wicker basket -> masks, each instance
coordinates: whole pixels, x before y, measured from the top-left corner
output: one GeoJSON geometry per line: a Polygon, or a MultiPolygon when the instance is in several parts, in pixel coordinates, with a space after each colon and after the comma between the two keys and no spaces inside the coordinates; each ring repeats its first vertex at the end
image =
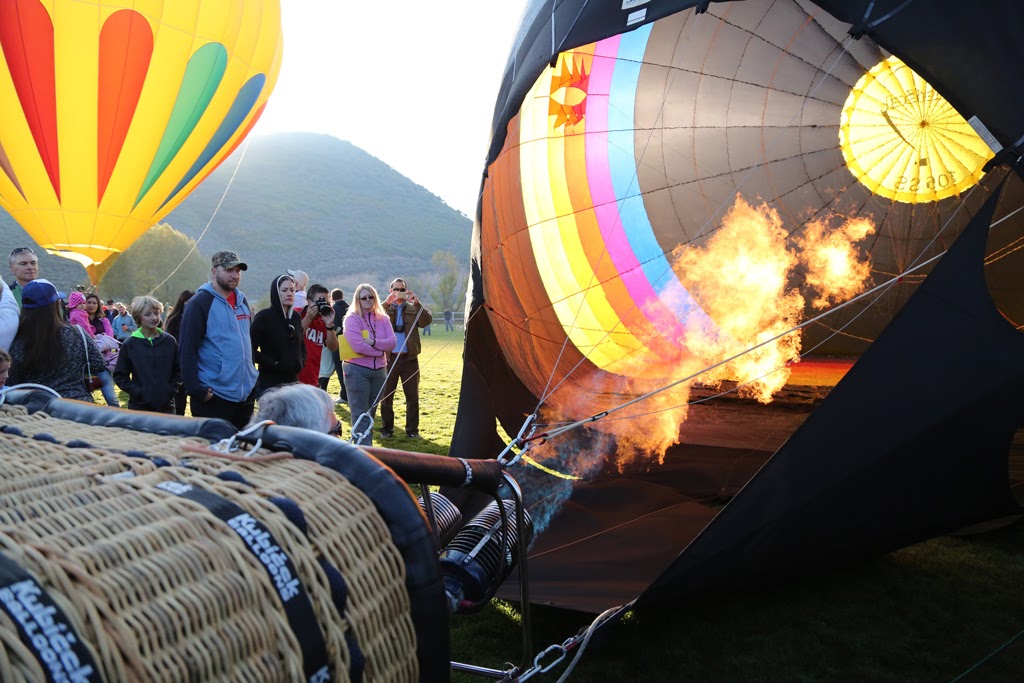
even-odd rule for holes
{"type": "MultiPolygon", "coordinates": [[[[305,460],[286,458],[238,462],[192,452],[203,440],[145,434],[118,428],[86,425],[0,405],[0,553],[36,579],[87,648],[105,681],[309,681],[311,656],[319,637],[332,680],[344,681],[361,674],[365,681],[414,681],[420,676],[403,563],[386,525],[367,496],[338,473],[305,460]],[[278,556],[266,549],[276,547],[286,556],[307,600],[310,618],[297,620],[294,604],[282,588],[278,556]],[[240,518],[255,520],[268,535],[259,546],[234,523],[240,518]],[[222,509],[187,496],[203,496],[239,513],[228,522],[222,509]],[[339,575],[348,594],[344,604],[338,603],[339,575]]],[[[45,680],[38,658],[25,644],[8,613],[0,609],[0,680],[45,680]]]]}

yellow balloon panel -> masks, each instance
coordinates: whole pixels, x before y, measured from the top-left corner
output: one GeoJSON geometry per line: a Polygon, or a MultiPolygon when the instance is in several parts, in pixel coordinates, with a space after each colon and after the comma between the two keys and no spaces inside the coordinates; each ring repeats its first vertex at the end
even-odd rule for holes
{"type": "Polygon", "coordinates": [[[844,158],[851,172],[874,193],[904,203],[933,202],[956,195],[973,186],[981,179],[983,166],[993,155],[992,151],[955,109],[921,77],[896,57],[888,57],[865,74],[851,91],[842,111],[839,136],[844,158]]]}
{"type": "Polygon", "coordinates": [[[0,121],[0,202],[42,247],[84,263],[95,283],[115,257],[170,211],[240,143],[258,118],[276,82],[282,54],[279,0],[155,1],[81,3],[74,0],[11,0],[0,4],[0,106],[5,115],[0,121]]]}

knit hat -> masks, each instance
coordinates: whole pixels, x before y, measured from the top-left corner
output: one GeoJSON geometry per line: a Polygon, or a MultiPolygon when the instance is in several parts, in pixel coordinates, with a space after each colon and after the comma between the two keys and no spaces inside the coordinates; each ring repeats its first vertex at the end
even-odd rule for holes
{"type": "Polygon", "coordinates": [[[80,305],[85,303],[86,299],[82,293],[78,291],[74,291],[69,295],[68,300],[68,308],[72,310],[76,309],[80,305]]]}

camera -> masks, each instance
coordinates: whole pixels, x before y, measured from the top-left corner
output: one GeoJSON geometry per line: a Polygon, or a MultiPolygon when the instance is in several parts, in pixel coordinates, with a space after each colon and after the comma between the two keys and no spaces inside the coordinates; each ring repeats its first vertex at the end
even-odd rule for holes
{"type": "Polygon", "coordinates": [[[328,304],[325,297],[319,297],[315,302],[319,313],[321,316],[325,316],[331,313],[333,310],[332,306],[328,304]]]}

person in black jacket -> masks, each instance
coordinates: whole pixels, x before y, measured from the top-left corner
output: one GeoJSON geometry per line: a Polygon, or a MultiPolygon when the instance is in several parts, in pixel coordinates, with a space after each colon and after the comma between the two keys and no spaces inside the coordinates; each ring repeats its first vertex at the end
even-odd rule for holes
{"type": "MultiPolygon", "coordinates": [[[[335,324],[341,324],[337,321],[343,321],[349,309],[349,304],[345,301],[343,289],[336,288],[331,291],[332,306],[335,313],[335,324]]],[[[343,374],[343,362],[337,349],[332,352],[332,358],[334,362],[334,368],[337,375],[340,387],[339,398],[335,400],[335,404],[347,404],[347,394],[343,374]]]]}
{"type": "Polygon", "coordinates": [[[173,414],[175,406],[174,400],[182,381],[177,345],[175,338],[159,329],[163,306],[157,299],[147,296],[139,296],[132,300],[131,313],[139,327],[121,346],[114,372],[114,381],[129,397],[128,408],[173,414]]]}
{"type": "Polygon", "coordinates": [[[296,288],[292,276],[285,274],[274,279],[270,291],[271,305],[255,315],[250,332],[254,360],[259,371],[255,389],[255,396],[257,400],[267,389],[298,381],[298,374],[304,366],[306,358],[306,347],[302,331],[302,317],[294,308],[296,288]]]}

